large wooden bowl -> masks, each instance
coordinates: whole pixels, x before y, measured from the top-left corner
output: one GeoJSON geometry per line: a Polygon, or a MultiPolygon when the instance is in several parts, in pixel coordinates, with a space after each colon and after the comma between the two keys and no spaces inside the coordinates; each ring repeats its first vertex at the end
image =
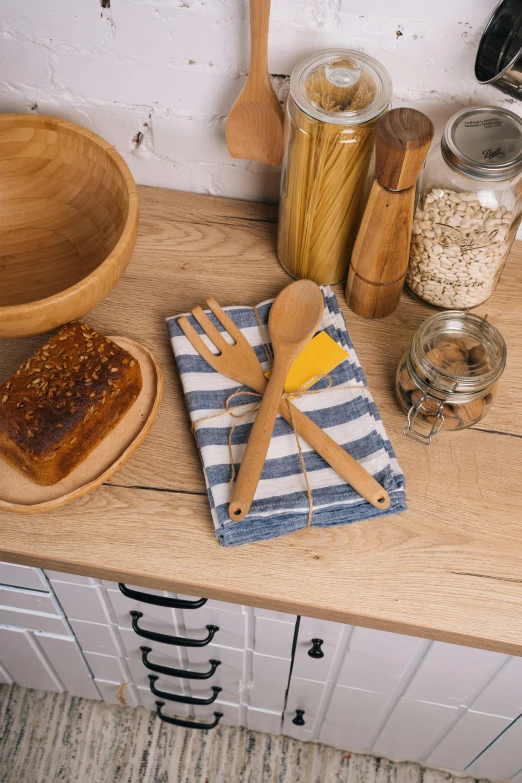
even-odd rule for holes
{"type": "Polygon", "coordinates": [[[121,156],[99,136],[73,123],[50,117],[13,114],[0,115],[0,337],[26,336],[45,332],[84,315],[108,295],[126,269],[135,245],[138,222],[138,203],[136,187],[131,173],[121,156]]]}

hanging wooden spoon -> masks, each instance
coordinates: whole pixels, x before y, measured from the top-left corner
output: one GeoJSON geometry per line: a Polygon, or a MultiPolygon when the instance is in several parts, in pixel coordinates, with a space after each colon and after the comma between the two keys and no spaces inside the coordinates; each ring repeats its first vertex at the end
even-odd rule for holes
{"type": "Polygon", "coordinates": [[[250,27],[251,43],[250,66],[248,78],[232,107],[226,127],[226,139],[229,152],[232,157],[255,160],[277,166],[281,161],[283,153],[283,111],[271,83],[268,70],[268,38],[270,7],[270,0],[250,0],[250,27]]]}
{"type": "Polygon", "coordinates": [[[235,521],[241,521],[250,509],[256,489],[260,479],[273,430],[287,375],[292,363],[314,334],[321,321],[324,309],[324,300],[320,288],[311,280],[299,280],[285,287],[276,298],[271,308],[269,318],[269,328],[274,356],[274,363],[272,372],[253,425],[240,467],[229,508],[229,517],[235,521]]]}

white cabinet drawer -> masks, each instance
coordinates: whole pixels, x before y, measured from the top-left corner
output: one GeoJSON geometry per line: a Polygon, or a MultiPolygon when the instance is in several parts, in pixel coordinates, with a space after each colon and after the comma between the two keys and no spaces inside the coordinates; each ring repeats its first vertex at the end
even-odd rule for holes
{"type": "Polygon", "coordinates": [[[246,709],[246,727],[251,730],[256,731],[273,734],[280,734],[282,718],[280,711],[271,711],[258,709],[248,706],[246,709]]]}
{"type": "Polygon", "coordinates": [[[495,740],[510,723],[510,719],[467,710],[455,726],[427,759],[428,764],[462,771],[491,743],[495,740]]]}
{"type": "Polygon", "coordinates": [[[328,744],[332,744],[345,749],[361,752],[370,750],[376,729],[389,702],[389,696],[385,694],[336,685],[333,692],[320,732],[320,740],[328,744]]]}
{"type": "Polygon", "coordinates": [[[75,584],[56,580],[52,580],[51,585],[63,609],[69,620],[77,620],[103,624],[109,624],[114,621],[111,610],[108,606],[104,590],[96,585],[75,584]]]}
{"type": "Polygon", "coordinates": [[[140,637],[131,629],[125,628],[119,628],[119,634],[124,648],[125,654],[129,659],[136,659],[140,661],[140,667],[142,655],[141,647],[150,647],[153,651],[151,657],[156,663],[176,668],[186,668],[186,658],[183,654],[182,648],[176,645],[170,645],[154,641],[147,640],[140,637]]]}
{"type": "MultiPolygon", "coordinates": [[[[246,607],[240,604],[225,602],[209,598],[204,606],[207,608],[214,608],[232,612],[237,612],[242,613],[246,611],[246,607]]],[[[182,594],[176,594],[179,599],[195,601],[200,600],[201,596],[197,596],[182,594]]],[[[198,611],[196,610],[185,610],[188,611],[198,611]]]]}
{"type": "Polygon", "coordinates": [[[283,711],[284,700],[289,677],[291,660],[287,659],[264,655],[254,652],[253,657],[252,670],[253,674],[252,681],[252,687],[247,691],[248,701],[251,706],[262,709],[283,711]]]}
{"type": "Polygon", "coordinates": [[[49,586],[41,569],[3,562],[0,562],[0,584],[36,590],[49,591],[49,586]]]}
{"type": "MultiPolygon", "coordinates": [[[[219,724],[237,726],[241,725],[241,706],[237,703],[217,699],[212,705],[190,707],[194,720],[209,723],[214,720],[214,713],[219,712],[223,714],[219,724]]],[[[169,705],[166,703],[163,711],[168,715],[170,709],[169,705]]]]}
{"type": "Polygon", "coordinates": [[[242,612],[221,610],[213,606],[206,605],[196,610],[183,610],[183,618],[187,638],[204,639],[208,634],[207,626],[212,625],[219,628],[214,637],[215,643],[222,646],[244,649],[246,645],[246,627],[247,615],[242,612]]]}
{"type": "Polygon", "coordinates": [[[35,637],[38,644],[51,664],[65,690],[73,695],[91,699],[99,699],[99,695],[90,672],[82,656],[75,639],[71,637],[66,638],[36,633],[35,637]]]}
{"type": "Polygon", "coordinates": [[[293,676],[304,679],[326,682],[331,667],[342,630],[349,627],[337,623],[302,617],[300,623],[293,668],[293,676]],[[322,643],[319,648],[323,654],[323,658],[314,658],[309,656],[309,651],[313,649],[312,639],[320,639],[322,643]]]}
{"type": "Polygon", "coordinates": [[[94,699],[100,699],[89,670],[73,636],[57,636],[13,628],[0,628],[0,662],[11,679],[21,686],[59,692],[66,690],[76,696],[94,699]]]}
{"type": "Polygon", "coordinates": [[[62,616],[62,612],[53,595],[48,592],[40,592],[20,588],[0,586],[0,606],[13,608],[31,612],[40,612],[62,616]]]}
{"type": "Polygon", "coordinates": [[[325,687],[325,683],[317,682],[308,680],[304,680],[292,676],[290,686],[285,714],[285,718],[288,716],[293,718],[296,709],[304,710],[308,718],[308,726],[311,730],[313,720],[319,708],[325,687]]]}
{"type": "Polygon", "coordinates": [[[6,669],[2,665],[0,661],[0,684],[5,684],[9,685],[13,683],[13,679],[12,678],[8,673],[6,669]]]}
{"type": "MultiPolygon", "coordinates": [[[[165,705],[163,709],[166,714],[170,716],[179,718],[186,721],[191,715],[189,706],[181,703],[174,702],[155,696],[150,690],[150,688],[144,685],[137,688],[139,701],[142,706],[151,710],[156,711],[156,701],[163,701],[165,705]]],[[[174,693],[179,694],[179,690],[173,687],[169,687],[169,683],[162,682],[162,684],[155,683],[159,689],[174,693]]]]}
{"type": "Polygon", "coordinates": [[[220,664],[210,679],[198,680],[159,674],[157,688],[178,690],[185,692],[189,691],[192,696],[205,698],[211,695],[211,686],[220,686],[223,691],[222,698],[239,703],[243,677],[243,651],[232,648],[222,648],[212,645],[193,651],[189,660],[183,658],[180,653],[180,648],[155,642],[135,646],[132,640],[128,641],[127,636],[133,632],[122,629],[121,633],[126,647],[129,651],[128,662],[133,682],[142,687],[149,687],[149,675],[156,673],[143,666],[141,646],[151,647],[152,651],[148,656],[148,661],[154,665],[196,672],[207,672],[211,669],[210,659],[220,660],[220,664]]]}
{"type": "Polygon", "coordinates": [[[426,759],[459,718],[461,712],[458,708],[432,703],[416,701],[402,697],[372,749],[375,754],[403,760],[421,761],[426,759]]]}
{"type": "Polygon", "coordinates": [[[283,658],[290,658],[292,653],[292,649],[295,627],[295,623],[283,622],[276,620],[258,616],[255,613],[255,636],[254,649],[258,652],[266,655],[277,656],[283,658]]]}
{"type": "Polygon", "coordinates": [[[283,733],[296,739],[307,741],[311,739],[317,714],[320,707],[326,685],[325,683],[302,679],[292,676],[290,686],[283,724],[283,733]],[[293,723],[297,715],[297,710],[303,711],[302,718],[304,725],[297,725],[293,723]]]}
{"type": "Polygon", "coordinates": [[[211,705],[201,706],[185,705],[160,699],[155,696],[145,688],[139,688],[139,697],[143,707],[156,711],[157,708],[156,701],[163,701],[162,713],[169,717],[176,718],[183,720],[190,720],[196,722],[209,723],[213,722],[215,718],[214,713],[218,712],[222,714],[219,725],[232,725],[236,726],[240,725],[241,708],[239,704],[222,701],[218,699],[211,705]]]}
{"type": "MultiPolygon", "coordinates": [[[[142,613],[143,617],[139,619],[139,626],[156,633],[161,633],[173,635],[177,635],[177,628],[174,611],[170,608],[157,606],[132,599],[125,596],[118,590],[108,590],[107,592],[115,617],[116,623],[123,628],[132,628],[132,618],[130,614],[131,611],[137,611],[142,613]]],[[[160,595],[162,591],[157,591],[160,595]]]]}
{"type": "Polygon", "coordinates": [[[357,627],[353,631],[337,680],[339,685],[390,695],[395,691],[401,679],[414,659],[429,644],[424,640],[403,635],[357,627]]]}
{"type": "Polygon", "coordinates": [[[118,657],[89,652],[85,652],[84,656],[95,678],[103,680],[123,682],[130,681],[130,674],[127,670],[123,659],[118,657]]]}
{"type": "Polygon", "coordinates": [[[100,679],[96,679],[95,683],[104,701],[124,706],[135,707],[140,706],[140,702],[138,694],[138,689],[132,684],[116,681],[107,681],[100,679]]]}
{"type": "Polygon", "coordinates": [[[0,662],[14,682],[24,687],[60,692],[64,691],[63,687],[36,641],[33,634],[25,630],[14,628],[0,628],[0,662]]]}
{"type": "Polygon", "coordinates": [[[113,626],[106,625],[74,620],[70,620],[70,624],[79,642],[80,646],[84,652],[90,652],[113,656],[118,656],[122,654],[122,650],[119,641],[117,629],[113,626]]]}
{"type": "Polygon", "coordinates": [[[0,625],[14,626],[27,629],[52,633],[59,635],[67,635],[70,633],[68,625],[62,617],[52,614],[33,612],[7,607],[0,606],[0,625]]]}
{"type": "Polygon", "coordinates": [[[202,691],[207,691],[209,686],[216,685],[223,689],[219,699],[235,703],[241,701],[241,695],[245,685],[245,651],[233,648],[221,647],[211,644],[203,648],[191,648],[187,649],[188,664],[191,670],[198,671],[209,671],[209,660],[217,660],[221,662],[214,675],[209,680],[201,681],[190,680],[190,689],[193,696],[200,696],[202,691]]]}
{"type": "Polygon", "coordinates": [[[88,585],[100,584],[100,580],[93,578],[47,569],[45,569],[45,574],[49,580],[56,580],[69,583],[88,585]]]}
{"type": "Polygon", "coordinates": [[[471,765],[467,768],[466,773],[477,778],[489,778],[505,780],[514,777],[522,768],[522,719],[515,722],[471,765]]]}
{"type": "Polygon", "coordinates": [[[297,617],[296,615],[287,613],[264,609],[254,608],[254,613],[256,617],[274,620],[281,622],[285,622],[290,623],[295,625],[297,617]]]}
{"type": "Polygon", "coordinates": [[[472,707],[474,711],[516,719],[522,712],[522,658],[513,656],[502,668],[473,703],[472,707]]]}
{"type": "Polygon", "coordinates": [[[470,705],[494,675],[507,660],[507,656],[493,652],[439,642],[435,642],[431,646],[426,656],[405,693],[407,698],[419,701],[433,702],[450,706],[470,705]]]}

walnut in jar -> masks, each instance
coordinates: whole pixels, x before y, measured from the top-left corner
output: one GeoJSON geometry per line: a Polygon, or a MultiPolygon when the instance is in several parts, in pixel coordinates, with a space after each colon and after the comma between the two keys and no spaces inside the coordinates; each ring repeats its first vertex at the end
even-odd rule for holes
{"type": "Polygon", "coordinates": [[[430,443],[434,434],[441,430],[460,430],[474,425],[486,415],[496,395],[497,381],[505,366],[505,344],[498,330],[482,318],[466,312],[458,313],[446,311],[431,317],[421,326],[414,338],[408,352],[402,359],[397,370],[396,383],[397,398],[403,410],[408,416],[409,426],[404,429],[404,433],[422,442],[430,443]]]}

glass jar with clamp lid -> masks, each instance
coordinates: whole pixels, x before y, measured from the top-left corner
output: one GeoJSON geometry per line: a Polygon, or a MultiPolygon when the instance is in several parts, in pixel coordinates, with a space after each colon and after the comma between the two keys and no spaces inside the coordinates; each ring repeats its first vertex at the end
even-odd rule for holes
{"type": "Polygon", "coordinates": [[[497,390],[497,383],[504,370],[506,361],[506,344],[500,332],[484,318],[466,311],[443,311],[427,319],[418,329],[407,352],[400,361],[396,378],[396,390],[398,401],[408,417],[408,423],[403,431],[405,435],[427,445],[431,444],[432,438],[442,430],[460,430],[474,425],[485,416],[494,400],[497,390]]]}

